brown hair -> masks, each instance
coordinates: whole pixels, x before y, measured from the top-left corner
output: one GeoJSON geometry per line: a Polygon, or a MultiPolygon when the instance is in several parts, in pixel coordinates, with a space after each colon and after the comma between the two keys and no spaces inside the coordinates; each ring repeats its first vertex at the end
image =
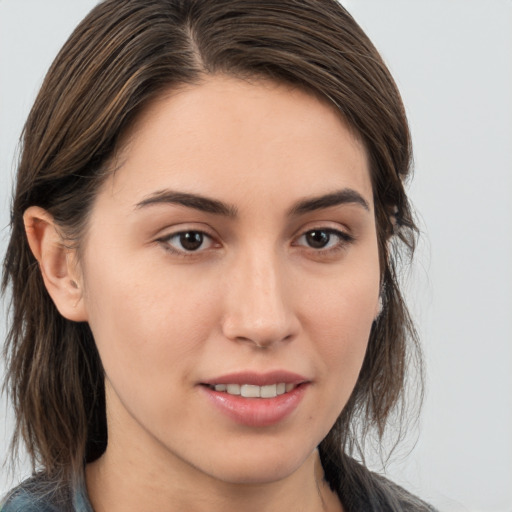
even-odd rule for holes
{"type": "Polygon", "coordinates": [[[46,291],[41,275],[26,239],[22,217],[28,206],[37,205],[47,210],[70,239],[78,247],[95,194],[109,172],[109,165],[121,135],[149,102],[165,90],[184,84],[199,83],[206,74],[223,73],[238,77],[263,77],[292,84],[328,99],[363,140],[370,159],[380,255],[383,311],[373,325],[362,370],[349,402],[319,449],[327,476],[332,486],[349,485],[352,468],[348,455],[356,453],[365,435],[374,429],[381,438],[391,413],[402,410],[404,385],[411,356],[422,363],[415,333],[398,285],[397,257],[414,249],[416,230],[403,184],[410,172],[411,154],[410,136],[402,102],[392,77],[372,43],[348,13],[334,0],[107,0],[97,5],[75,30],[51,66],[26,123],[11,217],[12,232],[4,264],[2,289],[12,291],[11,324],[5,351],[8,363],[7,384],[17,417],[13,448],[23,439],[33,463],[61,482],[81,473],[83,464],[99,457],[107,444],[103,371],[88,324],[68,321],[59,314],[46,291]]]}

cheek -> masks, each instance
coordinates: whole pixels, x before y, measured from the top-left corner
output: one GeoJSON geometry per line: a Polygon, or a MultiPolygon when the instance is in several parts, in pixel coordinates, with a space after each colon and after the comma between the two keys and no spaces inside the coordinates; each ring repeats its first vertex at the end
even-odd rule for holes
{"type": "Polygon", "coordinates": [[[173,387],[172,379],[185,380],[192,371],[197,355],[215,322],[216,312],[214,304],[198,287],[191,287],[189,279],[181,279],[167,272],[160,272],[154,267],[134,268],[133,261],[129,268],[122,268],[122,264],[117,264],[115,273],[105,272],[106,264],[100,268],[89,266],[87,276],[89,285],[86,301],[89,314],[89,321],[106,374],[116,390],[135,399],[146,400],[145,390],[151,389],[155,396],[166,388],[173,387]]]}
{"type": "Polygon", "coordinates": [[[322,309],[317,306],[317,331],[316,340],[317,348],[321,351],[326,370],[333,379],[340,380],[343,385],[354,386],[360,370],[366,350],[373,319],[373,301],[350,301],[350,297],[337,303],[329,302],[322,309]]]}
{"type": "Polygon", "coordinates": [[[371,329],[375,316],[379,292],[379,269],[377,255],[367,263],[351,267],[350,272],[344,272],[324,286],[323,293],[310,294],[308,303],[304,305],[304,324],[309,332],[318,356],[321,360],[320,364],[323,381],[329,390],[325,395],[325,406],[334,421],[345,405],[357,381],[365,355],[371,329]]]}

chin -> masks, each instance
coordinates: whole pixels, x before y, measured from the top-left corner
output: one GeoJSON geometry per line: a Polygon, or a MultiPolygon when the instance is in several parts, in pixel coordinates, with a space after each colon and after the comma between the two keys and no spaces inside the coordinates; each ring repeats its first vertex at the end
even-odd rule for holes
{"type": "Polygon", "coordinates": [[[314,452],[305,453],[300,450],[295,449],[292,454],[285,454],[279,451],[272,453],[271,449],[267,448],[267,450],[260,450],[249,453],[241,454],[235,458],[233,457],[225,457],[222,464],[216,463],[209,472],[211,476],[226,483],[242,485],[260,485],[272,483],[285,479],[297,471],[314,452]]]}

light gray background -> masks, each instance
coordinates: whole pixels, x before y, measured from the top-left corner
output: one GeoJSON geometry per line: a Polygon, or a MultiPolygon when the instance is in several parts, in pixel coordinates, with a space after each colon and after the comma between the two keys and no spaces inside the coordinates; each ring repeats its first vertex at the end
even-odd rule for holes
{"type": "MultiPolygon", "coordinates": [[[[402,92],[410,119],[415,147],[416,175],[410,190],[422,224],[423,240],[408,291],[424,345],[428,369],[428,391],[418,435],[415,431],[387,469],[390,476],[445,511],[512,512],[512,68],[512,0],[348,0],[344,3],[371,37],[392,70],[402,92]]],[[[0,0],[0,250],[5,248],[9,195],[14,165],[14,152],[22,125],[49,63],[76,24],[96,2],[92,0],[0,0]]],[[[0,404],[0,459],[4,459],[13,421],[2,400],[0,404]]],[[[12,479],[0,468],[0,495],[25,475],[22,470],[12,479]]],[[[3,309],[0,313],[0,335],[6,330],[3,309]]]]}

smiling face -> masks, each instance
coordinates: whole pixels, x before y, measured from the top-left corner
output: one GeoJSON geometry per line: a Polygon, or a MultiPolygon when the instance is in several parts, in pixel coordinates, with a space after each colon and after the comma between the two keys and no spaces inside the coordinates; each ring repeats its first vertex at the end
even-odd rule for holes
{"type": "Polygon", "coordinates": [[[362,364],[371,327],[378,307],[379,263],[371,184],[365,149],[332,107],[301,91],[266,81],[247,82],[225,77],[210,77],[201,84],[174,91],[155,102],[142,114],[119,155],[120,168],[109,177],[98,194],[91,213],[81,261],[84,314],[91,327],[105,369],[109,436],[108,454],[117,453],[135,467],[148,464],[155,468],[180,468],[180,472],[198,472],[226,482],[267,482],[285,478],[302,466],[332,426],[352,392],[362,364]],[[241,395],[261,394],[270,398],[247,398],[241,395]]]}

